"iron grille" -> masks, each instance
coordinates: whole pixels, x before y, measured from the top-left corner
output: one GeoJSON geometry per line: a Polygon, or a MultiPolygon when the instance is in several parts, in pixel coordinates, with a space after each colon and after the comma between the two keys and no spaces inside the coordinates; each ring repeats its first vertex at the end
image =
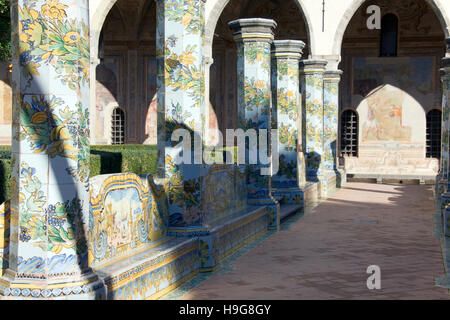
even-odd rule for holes
{"type": "Polygon", "coordinates": [[[112,115],[112,144],[124,144],[125,142],[125,134],[124,130],[125,116],[124,111],[119,108],[115,108],[112,115]]]}
{"type": "Polygon", "coordinates": [[[358,118],[356,112],[352,110],[347,110],[342,113],[341,122],[341,155],[345,156],[358,156],[358,118]]]}

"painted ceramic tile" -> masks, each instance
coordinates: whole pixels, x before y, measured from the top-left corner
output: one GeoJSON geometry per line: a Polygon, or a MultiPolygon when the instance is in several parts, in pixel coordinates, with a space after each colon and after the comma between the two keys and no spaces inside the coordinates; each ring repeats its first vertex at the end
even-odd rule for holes
{"type": "Polygon", "coordinates": [[[203,61],[204,23],[204,1],[172,0],[168,1],[158,0],[157,5],[157,84],[158,96],[157,106],[159,167],[161,172],[165,172],[165,176],[168,180],[170,224],[175,226],[202,225],[203,221],[203,214],[200,201],[201,187],[204,171],[201,165],[178,165],[176,160],[180,155],[180,149],[173,147],[171,137],[174,130],[181,128],[188,130],[194,135],[202,136],[204,125],[205,102],[204,97],[204,65],[203,61]]]}
{"type": "Polygon", "coordinates": [[[306,126],[304,132],[304,147],[306,167],[306,174],[309,181],[317,181],[323,173],[325,153],[324,152],[324,142],[323,138],[324,134],[323,119],[323,77],[325,62],[317,64],[313,63],[309,64],[307,59],[304,66],[303,75],[304,76],[302,88],[302,93],[304,101],[303,114],[303,122],[306,126]]]}
{"type": "Polygon", "coordinates": [[[92,178],[90,191],[91,195],[91,209],[87,234],[89,242],[89,264],[98,266],[117,260],[135,250],[143,248],[164,238],[167,233],[168,222],[167,201],[163,191],[156,188],[151,175],[144,179],[134,174],[120,174],[116,175],[105,175],[92,178]]]}
{"type": "Polygon", "coordinates": [[[337,170],[337,154],[338,128],[338,115],[339,109],[338,105],[339,101],[339,78],[328,78],[324,80],[324,170],[337,170]]]}
{"type": "MultiPolygon", "coordinates": [[[[278,129],[279,139],[278,143],[279,163],[279,171],[272,179],[272,187],[277,188],[295,188],[299,186],[298,177],[300,173],[298,172],[297,153],[302,151],[298,150],[300,142],[298,136],[301,131],[301,116],[300,112],[301,108],[301,102],[299,88],[299,57],[291,56],[279,56],[275,55],[272,59],[272,90],[274,104],[272,111],[273,127],[278,129]]],[[[300,162],[299,169],[304,172],[300,162]]]]}
{"type": "Polygon", "coordinates": [[[80,280],[80,275],[87,270],[87,247],[85,228],[89,210],[88,198],[89,156],[89,68],[90,64],[88,6],[87,1],[79,0],[76,5],[67,0],[20,0],[12,3],[12,29],[19,32],[12,32],[13,64],[19,68],[13,68],[14,107],[13,132],[13,163],[11,209],[14,214],[11,224],[10,269],[16,272],[16,278],[47,279],[47,290],[40,287],[9,290],[7,295],[20,296],[47,296],[63,294],[85,294],[94,290],[92,285],[86,285],[86,292],[70,285],[59,293],[49,289],[56,280],[62,277],[68,282],[80,280]]]}

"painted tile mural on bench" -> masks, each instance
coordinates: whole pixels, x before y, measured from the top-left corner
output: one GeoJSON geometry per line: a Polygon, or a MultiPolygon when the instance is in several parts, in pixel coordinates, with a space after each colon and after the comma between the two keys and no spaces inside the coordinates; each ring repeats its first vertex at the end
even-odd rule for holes
{"type": "Polygon", "coordinates": [[[160,267],[154,268],[152,260],[148,267],[146,263],[135,268],[134,272],[127,272],[127,274],[117,276],[106,281],[106,285],[108,288],[108,299],[123,300],[133,300],[156,299],[166,291],[197,274],[197,271],[199,267],[198,250],[195,246],[181,252],[174,252],[158,259],[160,267]]]}
{"type": "Polygon", "coordinates": [[[89,239],[89,261],[91,265],[102,265],[108,262],[116,261],[127,254],[140,248],[145,248],[148,244],[156,242],[167,235],[168,217],[166,198],[162,189],[160,192],[153,183],[151,175],[145,179],[133,174],[118,174],[98,176],[91,179],[91,208],[88,233],[89,239]]]}
{"type": "Polygon", "coordinates": [[[235,183],[234,178],[235,173],[234,166],[225,164],[223,165],[214,165],[210,166],[208,174],[205,177],[203,188],[203,195],[204,193],[203,201],[204,211],[208,214],[206,218],[209,224],[214,222],[224,218],[229,215],[233,214],[235,206],[235,191],[234,187],[235,183]]]}

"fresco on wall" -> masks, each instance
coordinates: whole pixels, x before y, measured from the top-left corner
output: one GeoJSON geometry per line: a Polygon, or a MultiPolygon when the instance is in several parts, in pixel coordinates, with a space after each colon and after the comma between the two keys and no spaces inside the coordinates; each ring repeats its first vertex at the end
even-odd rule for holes
{"type": "Polygon", "coordinates": [[[405,93],[399,90],[392,90],[387,86],[383,86],[375,92],[367,97],[367,114],[365,119],[361,119],[362,123],[362,143],[369,141],[387,141],[391,140],[396,141],[411,142],[412,127],[408,126],[403,123],[403,106],[405,93]]]}
{"type": "Polygon", "coordinates": [[[96,73],[96,78],[97,82],[96,91],[96,106],[97,110],[102,111],[109,103],[114,102],[118,102],[119,98],[119,63],[118,59],[114,58],[106,58],[97,66],[96,73]]]}
{"type": "Polygon", "coordinates": [[[146,105],[148,106],[146,118],[145,123],[145,136],[146,138],[143,144],[150,144],[157,145],[157,105],[156,82],[156,75],[157,71],[156,66],[156,61],[154,57],[150,57],[146,59],[146,72],[145,76],[146,80],[146,105]]]}
{"type": "Polygon", "coordinates": [[[417,56],[419,57],[384,58],[353,58],[352,99],[352,105],[356,108],[359,118],[359,152],[358,157],[349,157],[345,160],[347,172],[352,174],[357,173],[434,176],[438,169],[438,160],[425,158],[426,150],[426,111],[434,107],[437,89],[435,75],[436,60],[434,56],[417,56]]]}
{"type": "Polygon", "coordinates": [[[96,138],[100,139],[104,137],[106,128],[104,127],[105,113],[106,107],[111,104],[120,105],[121,98],[120,83],[120,59],[117,57],[105,57],[96,69],[96,124],[93,129],[95,133],[96,138]]]}
{"type": "Polygon", "coordinates": [[[156,145],[157,143],[157,95],[155,94],[148,108],[147,113],[145,125],[145,134],[147,138],[145,140],[143,144],[149,144],[156,145]]]}
{"type": "Polygon", "coordinates": [[[360,95],[364,97],[371,91],[381,85],[386,84],[394,85],[405,90],[415,92],[419,95],[426,95],[434,93],[435,85],[435,69],[436,64],[434,56],[416,56],[418,57],[374,58],[357,57],[353,58],[353,95],[360,95]]]}

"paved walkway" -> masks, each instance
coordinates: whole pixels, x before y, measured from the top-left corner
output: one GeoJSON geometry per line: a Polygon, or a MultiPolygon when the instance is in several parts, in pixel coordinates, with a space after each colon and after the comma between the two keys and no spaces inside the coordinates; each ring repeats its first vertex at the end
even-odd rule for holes
{"type": "Polygon", "coordinates": [[[310,213],[269,237],[248,253],[233,261],[229,272],[215,274],[184,295],[180,299],[236,299],[240,300],[257,299],[440,299],[450,299],[447,289],[434,286],[435,278],[446,275],[441,252],[440,240],[432,236],[435,225],[433,221],[434,204],[431,186],[407,185],[385,185],[354,183],[349,183],[347,188],[340,190],[332,197],[321,204],[310,213]],[[378,265],[381,269],[381,290],[368,290],[366,283],[368,276],[366,270],[369,265],[378,265]]]}

